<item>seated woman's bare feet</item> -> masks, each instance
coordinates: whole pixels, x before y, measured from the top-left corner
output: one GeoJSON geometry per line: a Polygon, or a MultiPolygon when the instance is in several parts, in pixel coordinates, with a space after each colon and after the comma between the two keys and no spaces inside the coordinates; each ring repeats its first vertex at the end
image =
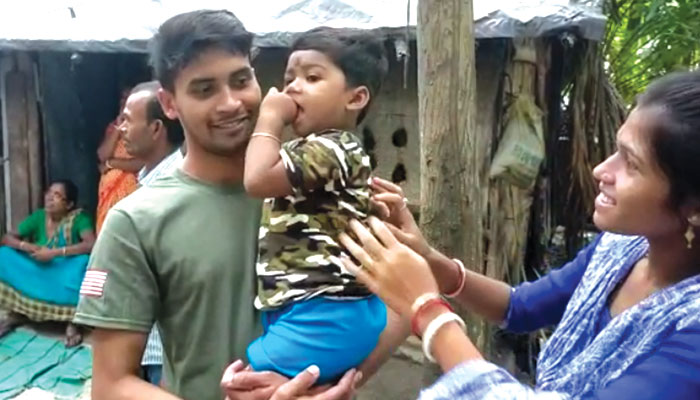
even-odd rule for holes
{"type": "Polygon", "coordinates": [[[68,323],[66,329],[66,334],[64,342],[67,347],[73,347],[81,344],[83,339],[83,335],[81,329],[77,326],[71,323],[68,323]]]}
{"type": "Polygon", "coordinates": [[[0,338],[11,332],[16,328],[22,324],[26,323],[27,319],[26,317],[20,314],[14,313],[9,313],[4,319],[0,320],[0,338]]]}

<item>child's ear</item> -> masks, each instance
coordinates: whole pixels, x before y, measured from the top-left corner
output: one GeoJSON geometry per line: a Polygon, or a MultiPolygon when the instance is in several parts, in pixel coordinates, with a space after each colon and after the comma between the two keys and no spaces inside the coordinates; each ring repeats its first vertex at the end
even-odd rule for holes
{"type": "Polygon", "coordinates": [[[369,90],[366,86],[359,86],[351,90],[350,97],[348,102],[346,108],[351,111],[357,111],[359,112],[366,107],[369,102],[371,98],[369,90]]]}

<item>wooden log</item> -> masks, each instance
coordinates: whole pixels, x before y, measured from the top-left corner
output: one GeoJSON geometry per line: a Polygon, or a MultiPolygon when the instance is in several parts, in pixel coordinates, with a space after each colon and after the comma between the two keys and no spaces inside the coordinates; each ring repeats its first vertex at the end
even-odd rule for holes
{"type": "Polygon", "coordinates": [[[18,69],[24,74],[26,81],[25,90],[26,124],[26,128],[28,159],[28,171],[29,177],[28,184],[30,207],[33,211],[40,207],[42,203],[44,190],[43,184],[42,151],[42,141],[40,128],[36,86],[39,84],[35,80],[34,67],[34,63],[28,53],[20,53],[17,58],[18,60],[18,69]]]}
{"type": "Polygon", "coordinates": [[[9,175],[11,191],[9,198],[10,208],[9,223],[14,227],[29,215],[30,209],[29,176],[28,143],[26,132],[27,126],[26,103],[26,75],[17,69],[13,69],[5,75],[5,85],[7,126],[8,130],[7,135],[8,142],[7,146],[9,162],[9,175]]]}
{"type": "MultiPolygon", "coordinates": [[[[426,239],[439,250],[463,260],[468,267],[481,272],[483,264],[483,232],[484,204],[483,191],[484,177],[483,170],[488,140],[487,136],[476,130],[475,106],[476,102],[475,51],[472,0],[421,0],[418,4],[418,25],[417,30],[418,64],[419,127],[421,134],[421,201],[420,224],[426,239]]],[[[478,346],[483,345],[489,339],[482,335],[482,324],[470,318],[470,334],[478,346]]]]}

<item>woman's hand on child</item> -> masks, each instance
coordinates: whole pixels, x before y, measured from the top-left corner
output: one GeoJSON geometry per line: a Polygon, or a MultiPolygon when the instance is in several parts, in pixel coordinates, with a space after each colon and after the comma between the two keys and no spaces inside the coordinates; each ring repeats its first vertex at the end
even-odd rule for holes
{"type": "Polygon", "coordinates": [[[276,87],[272,87],[262,101],[260,108],[259,120],[262,120],[267,123],[275,124],[279,124],[279,129],[293,122],[296,117],[299,108],[294,100],[284,92],[279,92],[276,87]]]}
{"type": "Polygon", "coordinates": [[[354,394],[356,384],[361,380],[362,374],[354,370],[348,371],[336,386],[327,385],[311,388],[320,375],[317,367],[311,367],[300,373],[293,379],[289,379],[276,373],[267,371],[261,372],[254,372],[249,367],[245,367],[242,361],[238,360],[227,368],[222,379],[221,385],[226,395],[226,400],[351,400],[354,394]]]}
{"type": "Polygon", "coordinates": [[[371,179],[370,186],[373,194],[371,199],[374,207],[379,210],[379,214],[397,239],[418,253],[423,257],[428,257],[432,249],[423,236],[416,222],[407,205],[406,198],[400,186],[380,178],[374,177],[371,179]]]}
{"type": "Polygon", "coordinates": [[[369,229],[356,220],[350,222],[351,229],[358,239],[359,243],[346,234],[341,234],[339,238],[344,247],[361,263],[362,268],[347,258],[342,259],[345,267],[373,292],[377,294],[384,302],[396,312],[405,318],[410,318],[412,314],[411,308],[416,299],[426,293],[438,293],[438,286],[426,260],[410,248],[399,241],[386,224],[374,217],[368,219],[369,229]]]}

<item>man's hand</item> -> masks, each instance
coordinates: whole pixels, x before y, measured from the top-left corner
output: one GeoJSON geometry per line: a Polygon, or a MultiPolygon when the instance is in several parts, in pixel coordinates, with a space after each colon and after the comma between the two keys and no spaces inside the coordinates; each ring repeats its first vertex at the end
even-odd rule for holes
{"type": "Polygon", "coordinates": [[[361,380],[362,374],[353,369],[347,372],[343,377],[338,384],[329,388],[320,388],[317,390],[310,390],[311,386],[315,383],[319,376],[320,372],[317,366],[310,366],[290,381],[284,384],[277,389],[270,400],[351,400],[355,392],[355,385],[361,380]]]}
{"type": "Polygon", "coordinates": [[[57,256],[55,250],[46,247],[42,247],[37,250],[31,253],[32,258],[33,258],[37,261],[44,263],[50,262],[52,260],[57,256]]]}
{"type": "Polygon", "coordinates": [[[361,380],[362,374],[354,370],[348,371],[336,386],[323,386],[312,388],[319,375],[318,367],[311,366],[291,380],[273,372],[253,372],[250,368],[246,368],[241,360],[237,360],[226,369],[221,385],[225,392],[227,400],[350,400],[354,394],[356,384],[361,380]]]}
{"type": "Polygon", "coordinates": [[[249,367],[245,367],[244,363],[239,359],[226,368],[221,382],[221,386],[225,393],[227,400],[268,400],[280,386],[289,381],[289,379],[283,376],[270,371],[256,372],[249,367]]]}

